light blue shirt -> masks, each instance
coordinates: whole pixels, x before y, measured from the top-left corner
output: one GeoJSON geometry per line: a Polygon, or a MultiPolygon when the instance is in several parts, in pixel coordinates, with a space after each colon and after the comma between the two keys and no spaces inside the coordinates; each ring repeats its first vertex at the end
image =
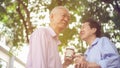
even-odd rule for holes
{"type": "Polygon", "coordinates": [[[96,38],[94,42],[92,43],[91,47],[88,48],[85,53],[86,59],[88,62],[94,62],[101,66],[101,68],[120,68],[120,55],[119,55],[117,50],[114,44],[106,37],[102,37],[100,38],[96,38]]]}

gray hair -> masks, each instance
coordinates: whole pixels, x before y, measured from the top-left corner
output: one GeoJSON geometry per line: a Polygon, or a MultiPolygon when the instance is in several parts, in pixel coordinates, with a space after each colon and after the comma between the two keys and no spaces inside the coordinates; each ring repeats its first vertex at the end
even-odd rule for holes
{"type": "Polygon", "coordinates": [[[68,9],[63,6],[58,6],[54,8],[53,8],[50,14],[51,15],[52,13],[53,15],[55,11],[59,9],[63,9],[69,12],[68,9]]]}

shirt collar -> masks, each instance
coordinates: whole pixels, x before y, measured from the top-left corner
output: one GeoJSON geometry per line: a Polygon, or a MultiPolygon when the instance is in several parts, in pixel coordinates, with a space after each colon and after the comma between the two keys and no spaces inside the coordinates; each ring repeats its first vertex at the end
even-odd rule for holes
{"type": "Polygon", "coordinates": [[[61,43],[61,41],[59,40],[57,35],[53,29],[52,29],[49,25],[48,30],[52,37],[56,39],[59,46],[61,43]]]}
{"type": "Polygon", "coordinates": [[[87,58],[87,55],[90,49],[98,43],[98,40],[101,38],[96,38],[93,42],[92,44],[84,54],[87,58]]]}
{"type": "Polygon", "coordinates": [[[93,47],[94,46],[98,43],[99,38],[96,38],[93,42],[92,44],[89,48],[93,47]]]}
{"type": "Polygon", "coordinates": [[[57,35],[53,29],[52,29],[49,25],[48,30],[52,37],[57,37],[57,35]]]}

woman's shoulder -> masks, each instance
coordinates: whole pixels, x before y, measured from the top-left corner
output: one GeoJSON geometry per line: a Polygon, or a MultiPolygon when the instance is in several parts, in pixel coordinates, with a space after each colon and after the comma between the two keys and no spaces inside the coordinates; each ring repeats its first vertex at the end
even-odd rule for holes
{"type": "Polygon", "coordinates": [[[100,37],[99,39],[99,43],[102,44],[103,47],[103,44],[111,44],[112,43],[109,38],[104,36],[105,37],[100,37]]]}
{"type": "Polygon", "coordinates": [[[99,39],[101,40],[109,40],[109,38],[104,36],[99,39]]]}

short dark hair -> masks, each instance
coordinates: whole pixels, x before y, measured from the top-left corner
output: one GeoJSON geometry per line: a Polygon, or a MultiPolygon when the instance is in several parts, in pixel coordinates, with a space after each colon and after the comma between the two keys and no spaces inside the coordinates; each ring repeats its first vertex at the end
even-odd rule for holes
{"type": "Polygon", "coordinates": [[[96,33],[95,33],[97,37],[101,37],[102,34],[101,29],[101,24],[93,19],[90,18],[86,20],[82,23],[88,22],[90,27],[92,28],[96,28],[97,29],[96,33]]]}

